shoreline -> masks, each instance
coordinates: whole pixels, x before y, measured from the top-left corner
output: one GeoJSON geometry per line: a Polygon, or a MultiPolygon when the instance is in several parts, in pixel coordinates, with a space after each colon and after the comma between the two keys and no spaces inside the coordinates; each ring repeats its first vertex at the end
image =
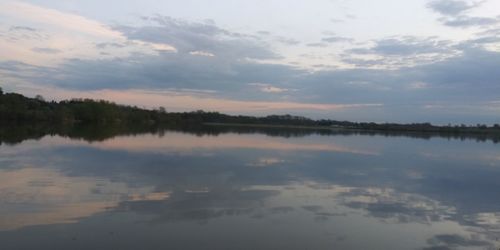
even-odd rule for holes
{"type": "Polygon", "coordinates": [[[259,124],[237,123],[225,123],[207,122],[201,124],[208,126],[242,127],[259,128],[273,128],[296,129],[318,130],[339,131],[366,132],[373,132],[402,133],[416,133],[439,134],[469,135],[486,135],[493,136],[497,135],[500,136],[500,131],[484,130],[485,131],[477,130],[470,130],[458,128],[452,128],[436,127],[436,129],[413,129],[409,128],[395,129],[391,128],[387,129],[367,128],[333,127],[325,126],[311,126],[291,125],[269,124],[257,123],[259,124]]]}

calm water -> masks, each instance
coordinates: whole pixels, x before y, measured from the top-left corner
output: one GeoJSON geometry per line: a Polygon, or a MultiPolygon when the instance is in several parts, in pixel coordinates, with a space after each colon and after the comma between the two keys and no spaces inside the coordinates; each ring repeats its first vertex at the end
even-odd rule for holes
{"type": "Polygon", "coordinates": [[[121,136],[93,143],[56,136],[46,136],[38,140],[26,140],[16,145],[0,145],[0,249],[385,249],[499,249],[500,242],[500,146],[491,142],[437,138],[425,139],[359,135],[280,137],[261,134],[242,134],[196,135],[177,132],[169,132],[161,135],[121,136]]]}

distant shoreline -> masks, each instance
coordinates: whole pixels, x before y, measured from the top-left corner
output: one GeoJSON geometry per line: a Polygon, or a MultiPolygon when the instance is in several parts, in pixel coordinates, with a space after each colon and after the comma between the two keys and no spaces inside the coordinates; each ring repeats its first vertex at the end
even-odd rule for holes
{"type": "MultiPolygon", "coordinates": [[[[500,135],[500,131],[485,129],[487,130],[474,130],[457,128],[440,127],[436,127],[436,129],[420,129],[403,128],[399,129],[381,128],[357,128],[341,127],[319,126],[309,126],[278,124],[266,124],[262,123],[258,124],[238,123],[227,123],[207,122],[202,125],[213,126],[240,127],[259,128],[272,128],[295,129],[320,130],[336,131],[367,132],[374,132],[415,133],[443,134],[466,135],[500,135]]],[[[406,126],[405,124],[400,126],[406,126]]]]}
{"type": "Polygon", "coordinates": [[[282,124],[284,125],[272,124],[258,124],[236,123],[224,123],[210,122],[206,122],[208,123],[203,123],[203,125],[214,126],[221,126],[240,127],[244,127],[265,128],[279,128],[300,129],[321,130],[342,130],[345,128],[338,128],[323,126],[308,126],[292,125],[288,125],[282,124]]]}
{"type": "Polygon", "coordinates": [[[31,98],[15,93],[5,93],[0,89],[0,125],[13,126],[28,124],[46,125],[50,127],[89,126],[97,125],[102,126],[139,127],[159,127],[199,126],[203,125],[214,126],[226,126],[255,128],[316,130],[321,131],[344,131],[414,133],[445,134],[454,135],[476,135],[500,137],[500,124],[489,125],[479,124],[473,126],[461,124],[457,125],[438,126],[427,122],[406,124],[390,123],[356,122],[327,119],[311,119],[306,117],[290,115],[270,115],[261,117],[241,115],[230,115],[217,112],[209,112],[201,110],[190,112],[168,112],[163,106],[156,109],[146,109],[133,106],[120,105],[104,100],[82,99],[74,99],[57,102],[53,101],[46,101],[41,95],[31,98]]]}

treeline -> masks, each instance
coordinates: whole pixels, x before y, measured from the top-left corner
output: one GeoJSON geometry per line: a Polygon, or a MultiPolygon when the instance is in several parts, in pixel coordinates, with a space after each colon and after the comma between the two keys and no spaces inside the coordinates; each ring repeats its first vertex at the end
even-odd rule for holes
{"type": "Polygon", "coordinates": [[[29,123],[33,122],[42,123],[96,123],[100,124],[117,123],[155,123],[168,121],[163,113],[150,110],[141,109],[137,107],[124,106],[102,100],[76,99],[58,102],[53,101],[47,102],[40,96],[33,98],[29,98],[19,94],[13,93],[0,93],[0,122],[5,123],[29,123]]]}
{"type": "Polygon", "coordinates": [[[0,87],[0,124],[30,124],[34,123],[41,124],[94,124],[103,125],[110,124],[124,126],[149,126],[164,127],[181,125],[218,124],[229,124],[247,126],[280,126],[311,127],[325,129],[337,129],[387,131],[418,132],[450,133],[485,134],[500,134],[500,125],[496,124],[492,126],[478,124],[473,126],[461,125],[436,126],[429,123],[400,124],[390,123],[372,123],[329,120],[315,120],[299,116],[285,115],[272,115],[263,117],[226,115],[216,112],[195,111],[191,112],[168,112],[162,107],[152,110],[116,104],[105,100],[75,99],[57,102],[53,101],[46,101],[40,96],[30,98],[14,93],[3,93],[0,87]]]}

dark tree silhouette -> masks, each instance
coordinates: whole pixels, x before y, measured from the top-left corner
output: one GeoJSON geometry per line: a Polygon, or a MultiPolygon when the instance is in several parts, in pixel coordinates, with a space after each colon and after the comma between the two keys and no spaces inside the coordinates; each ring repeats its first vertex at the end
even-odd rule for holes
{"type": "Polygon", "coordinates": [[[0,87],[0,124],[27,124],[32,123],[65,124],[134,125],[150,125],[164,126],[176,125],[227,124],[250,126],[299,127],[306,127],[326,129],[337,129],[371,131],[429,132],[435,133],[500,134],[500,127],[497,123],[491,127],[483,124],[478,124],[474,126],[459,125],[436,126],[429,123],[420,123],[406,124],[339,121],[333,120],[315,120],[299,116],[287,115],[271,115],[263,117],[243,116],[235,116],[201,110],[179,113],[167,112],[164,107],[160,107],[156,110],[150,110],[116,104],[105,100],[75,99],[57,102],[53,101],[47,102],[40,94],[34,98],[30,98],[14,93],[3,93],[0,87]]]}

